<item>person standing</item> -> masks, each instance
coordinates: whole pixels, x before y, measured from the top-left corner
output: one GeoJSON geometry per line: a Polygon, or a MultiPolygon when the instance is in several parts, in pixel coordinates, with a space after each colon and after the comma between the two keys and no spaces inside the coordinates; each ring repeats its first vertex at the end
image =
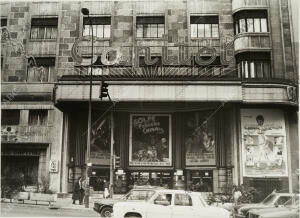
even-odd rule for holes
{"type": "Polygon", "coordinates": [[[82,205],[83,199],[85,194],[83,193],[85,193],[83,185],[83,180],[80,176],[78,180],[76,183],[75,183],[72,197],[73,201],[73,204],[76,204],[76,200],[79,200],[79,204],[82,205]]]}
{"type": "Polygon", "coordinates": [[[109,181],[104,180],[104,187],[103,198],[108,198],[109,196],[109,181]]]}

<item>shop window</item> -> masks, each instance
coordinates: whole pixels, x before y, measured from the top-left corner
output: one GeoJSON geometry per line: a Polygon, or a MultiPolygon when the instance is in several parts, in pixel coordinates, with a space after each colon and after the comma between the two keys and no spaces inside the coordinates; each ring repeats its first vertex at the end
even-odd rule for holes
{"type": "Polygon", "coordinates": [[[29,63],[27,64],[29,65],[27,71],[27,82],[49,82],[51,75],[54,75],[55,69],[55,57],[37,57],[39,58],[35,58],[35,60],[31,59],[28,60],[29,63]]]}
{"type": "Polygon", "coordinates": [[[175,198],[174,203],[176,206],[192,206],[192,200],[190,196],[185,194],[175,194],[175,198]]]}
{"type": "Polygon", "coordinates": [[[7,18],[1,18],[1,27],[6,26],[7,26],[7,18]]]}
{"type": "Polygon", "coordinates": [[[264,52],[260,53],[246,53],[240,54],[236,56],[237,61],[238,73],[241,78],[260,78],[258,79],[270,78],[271,76],[270,55],[270,53],[267,53],[264,52]]]}
{"type": "Polygon", "coordinates": [[[258,11],[243,11],[236,14],[234,18],[235,22],[235,32],[236,34],[246,32],[268,32],[267,12],[268,11],[262,10],[258,11]]]}
{"type": "Polygon", "coordinates": [[[217,16],[191,16],[190,22],[191,24],[191,37],[194,38],[218,38],[219,36],[219,17],[217,16]]]}
{"type": "Polygon", "coordinates": [[[136,19],[136,29],[137,33],[136,34],[137,38],[162,38],[165,31],[165,27],[164,16],[138,16],[136,19]]]}
{"type": "Polygon", "coordinates": [[[33,39],[56,39],[57,37],[58,18],[32,18],[31,23],[31,33],[30,38],[33,39]]]}
{"type": "Polygon", "coordinates": [[[30,110],[29,113],[29,117],[28,124],[31,125],[45,125],[47,124],[48,110],[30,110]]]}
{"type": "Polygon", "coordinates": [[[190,174],[190,181],[187,182],[191,184],[192,185],[188,188],[191,189],[192,191],[201,192],[212,192],[213,190],[213,174],[212,170],[201,170],[199,171],[191,171],[190,174]]]}
{"type": "Polygon", "coordinates": [[[101,38],[110,38],[111,32],[111,17],[84,17],[83,20],[83,36],[92,35],[92,29],[93,31],[93,36],[95,36],[101,38]]]}
{"type": "Polygon", "coordinates": [[[1,118],[1,125],[19,125],[20,119],[20,110],[2,110],[1,113],[2,111],[1,118]]]}

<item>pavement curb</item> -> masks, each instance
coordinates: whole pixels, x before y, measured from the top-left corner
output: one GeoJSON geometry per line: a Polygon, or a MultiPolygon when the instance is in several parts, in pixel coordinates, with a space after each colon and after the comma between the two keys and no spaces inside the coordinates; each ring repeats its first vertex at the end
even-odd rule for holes
{"type": "Polygon", "coordinates": [[[35,208],[37,207],[42,208],[46,208],[55,210],[56,209],[67,209],[84,210],[93,210],[93,205],[89,205],[91,206],[89,208],[85,208],[84,205],[77,205],[81,207],[71,206],[66,206],[58,205],[54,203],[50,206],[47,204],[37,204],[37,205],[34,203],[24,203],[13,202],[1,201],[1,204],[10,205],[16,205],[22,207],[27,207],[35,208]]]}

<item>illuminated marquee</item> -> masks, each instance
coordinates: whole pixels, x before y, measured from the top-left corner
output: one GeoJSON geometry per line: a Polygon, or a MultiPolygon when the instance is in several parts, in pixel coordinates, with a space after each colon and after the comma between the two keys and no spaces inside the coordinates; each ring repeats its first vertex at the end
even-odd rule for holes
{"type": "MultiPolygon", "coordinates": [[[[151,50],[154,46],[128,46],[114,47],[94,46],[94,56],[86,59],[82,54],[84,50],[80,44],[91,40],[92,36],[82,36],[77,39],[73,45],[72,50],[72,56],[74,61],[78,64],[84,66],[88,66],[97,61],[99,56],[101,59],[101,63],[106,66],[130,66],[139,67],[139,57],[143,55],[145,64],[149,66],[157,64],[159,60],[157,57],[152,57],[151,50]]],[[[217,56],[217,52],[215,47],[206,45],[202,46],[195,46],[179,45],[177,46],[167,46],[155,47],[161,55],[162,61],[162,65],[187,66],[192,66],[194,61],[198,66],[204,66],[212,64],[215,60],[217,56]],[[209,57],[204,59],[203,56],[209,57]],[[172,52],[172,55],[168,54],[172,52]],[[189,56],[185,54],[190,54],[189,56]]],[[[221,40],[222,42],[220,48],[220,57],[221,65],[229,65],[233,57],[233,41],[225,37],[221,40]]],[[[85,46],[86,48],[85,53],[91,55],[90,46],[85,46]]],[[[94,37],[95,44],[97,37],[94,37]]]]}

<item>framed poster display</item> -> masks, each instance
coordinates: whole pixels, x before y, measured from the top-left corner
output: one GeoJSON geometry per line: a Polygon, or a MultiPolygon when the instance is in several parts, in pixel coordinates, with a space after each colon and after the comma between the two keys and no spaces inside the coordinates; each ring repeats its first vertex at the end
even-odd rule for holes
{"type": "Polygon", "coordinates": [[[172,166],[172,157],[171,124],[171,115],[167,114],[130,114],[130,130],[129,153],[129,166],[172,166]]]}
{"type": "Polygon", "coordinates": [[[94,165],[109,165],[110,163],[110,136],[111,132],[110,125],[110,118],[111,117],[107,116],[102,119],[98,120],[93,124],[91,132],[91,147],[90,160],[93,164],[94,165]]]}
{"type": "Polygon", "coordinates": [[[201,111],[189,113],[185,115],[184,124],[184,132],[185,154],[185,160],[186,166],[215,166],[216,164],[215,126],[215,120],[213,117],[207,120],[207,118],[210,114],[211,111],[201,111]]]}
{"type": "Polygon", "coordinates": [[[243,176],[248,177],[280,177],[288,175],[287,166],[286,132],[285,127],[285,122],[283,113],[279,110],[265,109],[242,109],[241,112],[242,144],[242,162],[243,176]]]}

